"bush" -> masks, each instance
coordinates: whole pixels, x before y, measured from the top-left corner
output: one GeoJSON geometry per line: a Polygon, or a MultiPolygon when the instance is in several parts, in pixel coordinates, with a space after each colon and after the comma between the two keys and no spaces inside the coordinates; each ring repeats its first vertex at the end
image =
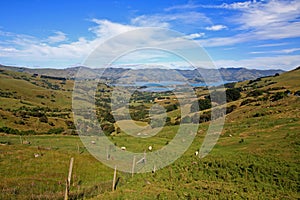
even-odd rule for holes
{"type": "Polygon", "coordinates": [[[206,112],[202,114],[201,114],[199,119],[199,123],[206,122],[211,120],[211,112],[206,112]]]}
{"type": "Polygon", "coordinates": [[[236,84],[236,82],[230,82],[232,83],[228,83],[224,84],[224,87],[227,88],[234,88],[234,87],[236,84]]]}
{"type": "Polygon", "coordinates": [[[115,129],[114,124],[108,123],[104,124],[101,124],[101,127],[105,135],[109,135],[115,131],[115,129]]]}
{"type": "Polygon", "coordinates": [[[51,134],[61,134],[64,130],[64,128],[60,127],[58,128],[53,128],[51,129],[46,133],[51,134]]]}
{"type": "Polygon", "coordinates": [[[265,115],[264,113],[256,113],[252,116],[255,117],[261,117],[265,115]]]}
{"type": "Polygon", "coordinates": [[[173,105],[169,105],[164,108],[166,108],[166,112],[169,112],[177,109],[178,108],[176,104],[171,104],[173,105]]]}
{"type": "Polygon", "coordinates": [[[42,115],[39,119],[39,121],[44,123],[48,123],[48,119],[46,115],[42,115]]]}
{"type": "Polygon", "coordinates": [[[271,101],[276,101],[282,99],[288,95],[284,92],[279,92],[275,93],[272,97],[271,95],[271,101]]]}
{"type": "Polygon", "coordinates": [[[238,100],[241,96],[240,92],[241,88],[228,88],[230,89],[226,89],[225,93],[226,97],[226,102],[225,101],[225,99],[224,92],[220,91],[213,91],[211,94],[211,95],[207,96],[206,99],[211,99],[211,96],[213,97],[213,101],[219,104],[225,104],[223,103],[234,101],[238,100]]]}
{"type": "Polygon", "coordinates": [[[1,127],[0,129],[0,133],[1,132],[8,134],[20,134],[19,130],[8,127],[1,127]]]}
{"type": "Polygon", "coordinates": [[[237,107],[236,105],[232,105],[227,107],[226,108],[226,114],[228,114],[234,111],[237,107]]]}
{"type": "Polygon", "coordinates": [[[201,99],[197,101],[195,101],[193,102],[190,109],[191,112],[195,112],[211,108],[211,101],[208,99],[201,99]]]}
{"type": "MultiPolygon", "coordinates": [[[[76,129],[75,125],[74,125],[73,121],[65,121],[65,123],[69,129],[76,129]]],[[[50,123],[49,122],[49,124],[50,124],[50,123]]]]}
{"type": "Polygon", "coordinates": [[[238,89],[234,88],[229,88],[231,89],[227,89],[226,92],[226,98],[227,102],[235,101],[239,99],[241,96],[240,91],[238,89]]]}
{"type": "Polygon", "coordinates": [[[36,95],[37,98],[45,98],[45,96],[41,95],[36,95]]]}
{"type": "Polygon", "coordinates": [[[242,101],[240,105],[241,106],[246,105],[253,102],[257,102],[256,101],[255,99],[247,99],[243,101],[242,101]]]}
{"type": "Polygon", "coordinates": [[[250,92],[247,94],[247,97],[257,97],[263,94],[263,91],[259,90],[254,90],[250,92]]]}

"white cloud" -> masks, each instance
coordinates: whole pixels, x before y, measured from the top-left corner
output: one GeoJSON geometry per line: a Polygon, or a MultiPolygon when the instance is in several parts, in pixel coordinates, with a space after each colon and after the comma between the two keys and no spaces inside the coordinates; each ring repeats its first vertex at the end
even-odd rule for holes
{"type": "Polygon", "coordinates": [[[272,0],[265,3],[263,2],[253,2],[248,4],[247,9],[241,9],[242,13],[240,17],[235,18],[235,22],[242,25],[242,28],[246,29],[250,28],[257,29],[266,29],[288,25],[293,25],[297,20],[300,16],[300,1],[296,0],[291,1],[281,0],[272,0]]]}
{"type": "Polygon", "coordinates": [[[187,25],[187,24],[191,25],[195,25],[200,26],[198,25],[204,24],[211,23],[211,21],[207,16],[202,13],[192,11],[190,12],[185,12],[170,14],[163,14],[145,15],[139,16],[131,20],[131,23],[136,26],[149,27],[160,27],[167,28],[172,27],[172,23],[179,23],[182,25],[187,25]]]}
{"type": "Polygon", "coordinates": [[[270,43],[259,45],[254,46],[256,47],[273,47],[287,45],[290,43],[281,42],[283,43],[270,43]]]}
{"type": "Polygon", "coordinates": [[[202,6],[194,4],[190,2],[188,4],[178,5],[172,6],[165,9],[163,10],[167,11],[180,10],[192,9],[197,8],[202,6]]]}
{"type": "Polygon", "coordinates": [[[245,67],[251,69],[279,69],[290,70],[295,68],[299,65],[300,55],[286,55],[284,56],[275,56],[259,57],[247,59],[235,60],[218,60],[214,61],[215,64],[218,68],[223,67],[245,67]]]}
{"type": "MultiPolygon", "coordinates": [[[[131,25],[127,25],[116,23],[106,20],[93,19],[92,21],[97,25],[89,29],[96,37],[93,39],[87,39],[83,37],[78,38],[75,42],[59,43],[58,37],[54,39],[52,38],[51,42],[57,42],[55,43],[50,43],[49,38],[45,39],[41,39],[30,36],[11,34],[11,39],[6,41],[6,43],[0,43],[0,54],[2,65],[4,60],[8,60],[9,63],[17,61],[21,63],[29,63],[28,66],[43,65],[51,67],[47,64],[52,63],[59,65],[58,63],[69,63],[69,65],[82,62],[87,56],[101,44],[112,37],[125,32],[135,30],[140,30],[119,36],[119,41],[114,40],[108,44],[103,46],[104,50],[103,53],[107,60],[112,59],[116,59],[111,55],[119,55],[118,52],[122,52],[124,49],[129,50],[128,47],[133,48],[143,48],[149,46],[155,45],[163,49],[190,49],[190,46],[175,32],[161,31],[161,32],[150,29],[141,29],[142,27],[131,25]],[[137,45],[133,47],[131,44],[137,45]]],[[[160,56],[148,54],[148,60],[162,59],[160,56]]],[[[136,60],[143,60],[146,55],[140,54],[134,54],[139,56],[133,58],[136,60]]],[[[188,36],[194,38],[203,36],[203,33],[195,33],[188,36]]]]}
{"type": "Polygon", "coordinates": [[[219,37],[204,39],[198,40],[198,41],[202,46],[207,47],[215,47],[224,46],[228,46],[240,43],[247,41],[249,41],[255,39],[255,35],[247,33],[243,34],[238,34],[233,36],[227,37],[219,37]]]}
{"type": "Polygon", "coordinates": [[[55,33],[56,35],[48,37],[46,41],[52,44],[55,43],[57,43],[65,41],[67,39],[66,34],[60,31],[56,31],[55,33]]]}
{"type": "MultiPolygon", "coordinates": [[[[277,40],[289,38],[295,38],[300,37],[300,1],[296,0],[289,1],[283,0],[272,0],[268,1],[255,1],[237,2],[230,4],[224,3],[220,5],[205,6],[210,8],[229,9],[237,10],[239,14],[230,16],[227,20],[232,21],[234,25],[238,25],[237,30],[243,30],[243,32],[230,37],[226,37],[208,38],[210,39],[199,41],[205,46],[224,46],[231,45],[248,41],[267,40],[277,40]]],[[[216,30],[223,27],[215,27],[207,27],[207,30],[216,30]]]]}
{"type": "Polygon", "coordinates": [[[148,27],[157,27],[166,28],[170,27],[169,20],[165,20],[167,19],[165,17],[164,19],[158,15],[150,16],[144,15],[142,15],[132,19],[131,22],[133,24],[137,26],[148,27]]]}
{"type": "Polygon", "coordinates": [[[280,52],[290,54],[288,53],[292,53],[295,52],[300,51],[300,48],[292,48],[288,49],[284,49],[279,51],[280,52]]]}
{"type": "Polygon", "coordinates": [[[91,31],[98,37],[104,39],[102,38],[107,38],[112,37],[118,34],[132,30],[136,29],[138,27],[136,26],[126,25],[118,23],[115,23],[108,20],[96,19],[95,18],[91,20],[98,25],[88,29],[91,31]]]}
{"type": "Polygon", "coordinates": [[[207,30],[214,31],[218,31],[223,29],[227,29],[227,26],[223,25],[214,25],[212,26],[204,28],[207,30]]]}
{"type": "Polygon", "coordinates": [[[224,3],[220,6],[219,7],[219,8],[234,9],[249,9],[247,8],[251,7],[251,5],[256,3],[256,1],[247,1],[243,2],[235,2],[231,4],[224,3]]]}
{"type": "Polygon", "coordinates": [[[272,53],[275,54],[273,53],[280,54],[289,54],[295,52],[300,51],[300,48],[290,48],[288,49],[277,50],[271,51],[258,51],[250,52],[250,54],[268,54],[272,53]]]}
{"type": "Polygon", "coordinates": [[[190,39],[195,39],[200,38],[206,35],[204,34],[206,33],[201,33],[203,32],[199,33],[194,33],[186,36],[183,38],[190,39]]]}

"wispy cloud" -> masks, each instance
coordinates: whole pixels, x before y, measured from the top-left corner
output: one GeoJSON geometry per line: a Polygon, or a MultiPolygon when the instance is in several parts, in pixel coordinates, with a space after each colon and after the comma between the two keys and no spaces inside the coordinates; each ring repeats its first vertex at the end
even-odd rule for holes
{"type": "Polygon", "coordinates": [[[254,51],[249,53],[252,54],[271,54],[269,53],[275,54],[273,53],[278,54],[288,54],[293,53],[299,51],[300,51],[300,48],[288,48],[290,49],[285,49],[270,51],[254,51]]]}
{"type": "Polygon", "coordinates": [[[233,9],[238,10],[238,14],[231,16],[229,20],[233,22],[233,24],[238,26],[236,29],[244,31],[244,33],[235,34],[230,37],[224,37],[210,38],[204,41],[201,41],[204,45],[209,46],[223,46],[236,44],[247,41],[279,40],[281,39],[292,38],[300,37],[300,1],[292,0],[294,1],[273,0],[265,2],[252,1],[242,2],[238,2],[230,4],[226,4],[207,6],[212,8],[229,9],[233,9]]]}
{"type": "Polygon", "coordinates": [[[171,13],[167,14],[163,14],[143,15],[139,16],[132,19],[131,20],[131,24],[136,26],[151,27],[163,27],[167,28],[172,27],[173,22],[174,23],[178,23],[184,25],[188,25],[186,24],[193,25],[198,25],[204,24],[211,23],[211,20],[204,14],[199,12],[191,11],[189,12],[171,13]]]}
{"type": "Polygon", "coordinates": [[[251,2],[247,5],[246,9],[241,9],[242,15],[233,21],[242,25],[241,29],[242,28],[249,29],[247,28],[262,29],[266,29],[271,28],[278,27],[282,25],[291,25],[299,21],[300,13],[300,2],[296,0],[291,1],[281,0],[272,0],[265,2],[251,2]]]}
{"type": "Polygon", "coordinates": [[[227,29],[227,26],[223,25],[212,25],[214,26],[207,27],[204,29],[211,31],[218,31],[223,29],[227,29]]]}
{"type": "Polygon", "coordinates": [[[98,38],[105,39],[109,38],[121,33],[136,29],[137,27],[137,26],[121,24],[119,23],[115,23],[105,19],[100,19],[92,18],[94,19],[90,20],[96,24],[96,26],[89,28],[89,31],[93,32],[98,38]]]}
{"type": "Polygon", "coordinates": [[[261,48],[266,47],[274,47],[287,45],[290,43],[283,42],[279,43],[270,43],[253,46],[256,47],[263,47],[261,48]]]}
{"type": "Polygon", "coordinates": [[[50,36],[45,40],[50,43],[52,43],[50,44],[62,42],[67,40],[66,34],[60,31],[56,31],[54,36],[50,36]]]}
{"type": "Polygon", "coordinates": [[[251,7],[252,5],[257,3],[257,1],[255,0],[253,1],[238,2],[234,2],[230,4],[226,3],[224,3],[220,5],[197,5],[200,7],[204,8],[208,8],[225,9],[247,9],[251,7]]]}
{"type": "Polygon", "coordinates": [[[164,9],[166,11],[181,10],[194,9],[202,6],[200,5],[198,5],[191,2],[190,2],[187,4],[177,5],[169,7],[164,9]]]}
{"type": "Polygon", "coordinates": [[[247,59],[235,60],[215,60],[214,62],[217,67],[245,67],[251,69],[282,69],[289,70],[293,69],[298,66],[299,66],[300,55],[288,55],[284,56],[270,56],[251,58],[247,59]]]}
{"type": "Polygon", "coordinates": [[[185,36],[186,39],[197,39],[202,37],[205,36],[205,33],[201,32],[202,33],[195,33],[185,36]]]}

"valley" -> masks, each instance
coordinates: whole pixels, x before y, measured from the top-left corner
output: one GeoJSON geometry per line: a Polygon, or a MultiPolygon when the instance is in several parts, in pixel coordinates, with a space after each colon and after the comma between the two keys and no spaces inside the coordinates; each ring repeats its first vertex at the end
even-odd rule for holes
{"type": "MultiPolygon", "coordinates": [[[[95,111],[97,119],[106,137],[118,147],[126,147],[126,151],[143,152],[149,145],[153,146],[153,151],[159,150],[169,143],[175,135],[181,124],[198,124],[198,130],[190,147],[180,158],[170,165],[153,173],[138,173],[133,175],[119,171],[117,176],[120,180],[115,191],[111,191],[113,170],[95,159],[84,146],[78,135],[72,109],[72,99],[77,98],[83,107],[92,103],[85,99],[86,92],[78,96],[71,96],[74,89],[74,79],[70,77],[63,78],[50,73],[42,74],[26,70],[20,71],[1,67],[0,76],[0,158],[1,168],[0,199],[63,199],[70,158],[74,156],[74,168],[70,193],[70,199],[229,199],[295,199],[299,198],[300,122],[300,67],[287,72],[269,74],[251,79],[239,80],[225,84],[226,102],[211,102],[211,96],[216,95],[221,89],[217,86],[206,86],[194,87],[195,98],[183,104],[178,103],[185,98],[183,89],[176,95],[171,91],[158,92],[137,90],[130,97],[128,106],[130,117],[140,126],[155,130],[161,128],[154,137],[134,137],[127,134],[123,129],[136,134],[145,134],[143,132],[132,130],[128,117],[124,113],[125,107],[121,99],[113,99],[114,86],[105,79],[101,79],[96,89],[95,98],[95,111]],[[195,155],[203,141],[210,122],[213,108],[226,109],[225,123],[219,139],[212,151],[205,157],[201,159],[195,155]],[[151,108],[155,105],[166,110],[165,120],[161,122],[150,119],[151,108]],[[181,110],[188,110],[190,114],[183,116],[181,110]],[[115,111],[111,107],[111,101],[115,102],[115,111]]],[[[87,127],[92,126],[86,122],[91,117],[83,112],[79,120],[87,127]]],[[[119,76],[112,71],[113,76],[117,81],[119,76]]]]}

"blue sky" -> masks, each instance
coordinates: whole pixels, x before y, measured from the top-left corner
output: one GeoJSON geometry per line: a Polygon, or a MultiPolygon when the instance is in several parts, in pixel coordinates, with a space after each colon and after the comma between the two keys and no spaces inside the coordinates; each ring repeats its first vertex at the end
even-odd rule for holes
{"type": "Polygon", "coordinates": [[[187,1],[180,0],[166,1],[135,1],[131,0],[117,1],[99,1],[95,0],[77,1],[37,0],[17,1],[0,1],[0,64],[31,67],[48,67],[63,68],[82,64],[84,60],[96,47],[107,39],[130,30],[143,27],[157,27],[168,28],[185,34],[187,38],[194,40],[206,50],[211,57],[217,67],[243,67],[261,69],[277,68],[288,70],[292,69],[300,65],[300,1],[296,0],[232,1],[211,0],[187,1]]]}

